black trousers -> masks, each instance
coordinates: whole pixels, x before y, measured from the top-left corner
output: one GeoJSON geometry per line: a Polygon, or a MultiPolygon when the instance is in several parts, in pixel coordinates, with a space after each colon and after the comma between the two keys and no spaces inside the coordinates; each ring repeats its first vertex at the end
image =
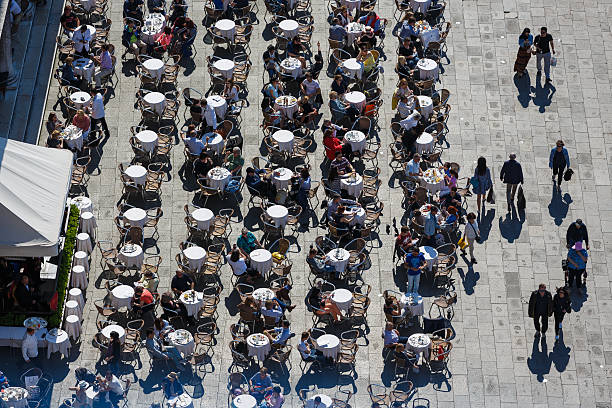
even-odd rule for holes
{"type": "Polygon", "coordinates": [[[564,170],[566,166],[566,163],[558,164],[553,163],[553,176],[557,176],[558,178],[557,184],[560,186],[563,178],[564,170]]]}
{"type": "Polygon", "coordinates": [[[533,318],[534,322],[534,326],[536,331],[540,331],[544,334],[546,333],[548,326],[548,315],[546,314],[535,314],[533,318]],[[540,319],[541,321],[541,326],[540,323],[540,319]]]}
{"type": "Polygon", "coordinates": [[[584,271],[584,269],[578,270],[570,268],[568,268],[568,287],[572,287],[574,279],[576,280],[576,287],[581,289],[582,285],[582,275],[584,271]]]}
{"type": "Polygon", "coordinates": [[[104,131],[106,137],[110,137],[110,134],[105,117],[101,117],[103,118],[96,119],[92,118],[91,121],[91,129],[93,129],[96,127],[97,123],[100,123],[103,131],[104,131]]]}
{"type": "Polygon", "coordinates": [[[555,326],[555,334],[558,335],[560,330],[559,324],[560,326],[560,324],[563,320],[565,313],[563,312],[559,313],[555,312],[554,314],[555,326]]]}

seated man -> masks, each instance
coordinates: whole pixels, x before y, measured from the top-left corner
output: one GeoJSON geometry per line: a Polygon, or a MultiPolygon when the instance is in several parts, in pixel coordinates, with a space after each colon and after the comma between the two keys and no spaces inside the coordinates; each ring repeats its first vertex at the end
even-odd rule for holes
{"type": "Polygon", "coordinates": [[[320,85],[318,81],[313,79],[312,73],[307,72],[304,79],[300,85],[300,87],[302,94],[307,96],[314,101],[321,93],[320,85]]]}
{"type": "Polygon", "coordinates": [[[167,360],[171,359],[175,363],[176,367],[182,371],[186,369],[186,363],[181,356],[180,352],[176,348],[172,346],[164,346],[159,339],[155,337],[153,329],[147,329],[146,334],[147,338],[145,343],[147,350],[153,358],[163,360],[167,360]]]}
{"type": "MultiPolygon", "coordinates": [[[[403,119],[410,117],[414,113],[418,113],[418,111],[415,111],[415,100],[414,96],[402,95],[397,106],[397,113],[400,118],[403,119]]],[[[411,127],[415,127],[416,123],[409,127],[405,122],[404,124],[400,123],[405,129],[409,129],[411,127]]],[[[415,116],[412,120],[416,118],[416,114],[415,116]]],[[[418,117],[420,120],[420,115],[418,117]]],[[[418,119],[416,121],[418,124],[418,119]]]]}
{"type": "Polygon", "coordinates": [[[342,25],[341,26],[338,17],[333,17],[331,25],[329,29],[329,39],[340,42],[344,42],[347,36],[347,31],[342,25]]]}
{"type": "Polygon", "coordinates": [[[358,19],[358,22],[365,25],[369,27],[373,30],[375,35],[384,38],[384,28],[387,22],[387,19],[380,19],[378,15],[377,15],[375,11],[370,11],[367,15],[363,16],[358,19]]]}
{"type": "Polygon", "coordinates": [[[294,115],[294,119],[300,123],[305,124],[313,121],[318,114],[317,110],[314,106],[311,100],[308,96],[302,96],[298,101],[298,112],[294,115]]]}
{"type": "Polygon", "coordinates": [[[406,163],[405,175],[407,178],[413,180],[419,184],[423,183],[422,179],[423,173],[420,166],[420,161],[421,157],[419,153],[415,153],[410,161],[406,163]]]}
{"type": "Polygon", "coordinates": [[[315,248],[311,247],[306,261],[316,275],[325,274],[330,275],[334,273],[337,279],[340,273],[336,271],[336,268],[332,265],[331,265],[329,260],[323,259],[317,257],[318,252],[315,248]]]}
{"type": "Polygon", "coordinates": [[[271,378],[266,367],[262,367],[259,372],[254,374],[249,381],[250,389],[250,394],[257,399],[258,402],[262,400],[268,392],[273,391],[273,386],[271,378]]]}
{"type": "Polygon", "coordinates": [[[177,298],[181,294],[186,291],[193,290],[195,284],[191,277],[184,273],[181,269],[177,270],[175,275],[172,279],[171,284],[171,288],[177,298]]]}
{"type": "Polygon", "coordinates": [[[338,98],[338,93],[335,91],[331,91],[329,94],[329,106],[333,117],[336,121],[340,121],[347,115],[347,109],[351,106],[343,102],[338,98]]]}
{"type": "Polygon", "coordinates": [[[416,66],[419,60],[418,54],[413,42],[409,39],[411,38],[409,37],[404,39],[398,50],[398,55],[406,59],[406,62],[409,68],[414,69],[416,66]]]}
{"type": "Polygon", "coordinates": [[[450,188],[450,193],[444,196],[440,201],[441,207],[446,208],[452,206],[456,208],[461,208],[462,198],[458,191],[457,187],[455,186],[450,188]]]}
{"type": "Polygon", "coordinates": [[[248,228],[243,228],[240,235],[237,240],[237,245],[240,250],[247,258],[249,254],[254,250],[260,248],[264,248],[252,232],[248,231],[248,228]]]}
{"type": "Polygon", "coordinates": [[[270,181],[271,172],[270,175],[266,176],[266,171],[262,169],[257,171],[251,167],[246,168],[246,174],[245,182],[250,191],[254,192],[258,195],[262,197],[266,197],[270,198],[275,196],[274,189],[275,191],[274,185],[270,181]]]}
{"type": "Polygon", "coordinates": [[[383,333],[384,341],[384,346],[394,346],[398,344],[406,344],[408,340],[408,337],[400,336],[398,331],[391,322],[386,322],[385,329],[383,333]]]}
{"type": "Polygon", "coordinates": [[[293,334],[290,329],[290,324],[288,320],[284,320],[282,323],[282,328],[277,327],[272,330],[265,330],[264,333],[269,339],[273,347],[280,347],[286,345],[288,340],[293,334]]]}
{"type": "Polygon", "coordinates": [[[241,170],[244,164],[244,159],[241,155],[241,149],[238,147],[234,147],[231,153],[227,154],[224,161],[224,167],[228,169],[231,172],[232,176],[241,175],[241,170]]]}
{"type": "MultiPolygon", "coordinates": [[[[101,388],[97,398],[101,401],[110,402],[115,405],[118,400],[122,398],[125,391],[121,382],[118,377],[113,374],[110,370],[107,370],[104,378],[97,376],[97,381],[101,388]]],[[[126,387],[130,382],[129,378],[126,383],[126,387]]]]}
{"type": "Polygon", "coordinates": [[[317,350],[313,345],[312,340],[308,331],[304,331],[301,335],[301,340],[297,348],[300,353],[302,359],[307,362],[316,361],[321,361],[326,360],[321,351],[317,350]]]}
{"type": "Polygon", "coordinates": [[[147,0],[147,7],[150,14],[153,13],[159,13],[163,15],[165,15],[166,14],[165,9],[165,1],[163,0],[147,0]]]}
{"type": "Polygon", "coordinates": [[[278,303],[271,300],[267,300],[264,305],[261,309],[261,314],[266,317],[273,318],[275,322],[279,322],[285,312],[283,310],[278,303]]]}
{"type": "Polygon", "coordinates": [[[143,0],[125,0],[123,7],[123,16],[124,18],[128,17],[142,22],[143,14],[141,7],[144,3],[143,0]]]}
{"type": "Polygon", "coordinates": [[[147,45],[140,39],[141,34],[140,29],[136,27],[133,20],[129,20],[127,24],[124,28],[122,36],[122,43],[126,49],[126,50],[122,56],[123,60],[127,54],[127,51],[130,50],[136,56],[142,53],[146,52],[147,45]]]}
{"type": "Polygon", "coordinates": [[[183,141],[191,154],[199,156],[206,147],[206,145],[199,134],[196,130],[195,125],[191,124],[187,127],[187,132],[180,132],[180,137],[183,141]]]}
{"type": "Polygon", "coordinates": [[[98,66],[95,72],[94,78],[95,82],[97,88],[100,88],[102,79],[112,74],[114,68],[113,63],[112,57],[109,51],[109,44],[102,44],[100,56],[94,56],[94,61],[98,66]]]}
{"type": "Polygon", "coordinates": [[[334,161],[333,159],[331,163],[331,167],[337,169],[339,175],[347,174],[354,171],[352,166],[346,157],[344,157],[342,151],[336,151],[334,161]]]}
{"type": "Polygon", "coordinates": [[[194,160],[193,171],[197,178],[203,178],[208,177],[208,172],[214,167],[214,163],[205,151],[202,151],[199,156],[198,160],[194,160]]]}
{"type": "MultiPolygon", "coordinates": [[[[406,131],[408,131],[415,127],[419,126],[419,122],[422,116],[421,115],[418,111],[414,110],[412,113],[400,121],[400,126],[406,131]]],[[[399,111],[400,105],[398,105],[398,113],[399,111]]],[[[406,98],[404,95],[402,98],[406,98]]],[[[400,102],[401,105],[404,102],[400,102]]]]}
{"type": "Polygon", "coordinates": [[[293,39],[288,42],[287,49],[287,53],[289,57],[297,58],[301,63],[303,69],[306,68],[306,59],[301,55],[307,51],[305,46],[301,42],[299,36],[295,36],[293,39]]]}

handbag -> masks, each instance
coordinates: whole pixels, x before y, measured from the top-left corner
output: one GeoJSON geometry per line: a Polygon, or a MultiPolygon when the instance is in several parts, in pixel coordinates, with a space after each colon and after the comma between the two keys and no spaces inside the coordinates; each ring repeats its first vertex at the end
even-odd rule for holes
{"type": "Polygon", "coordinates": [[[520,210],[524,210],[526,207],[526,201],[522,187],[523,186],[519,186],[518,192],[517,203],[517,209],[520,210]]]}
{"type": "Polygon", "coordinates": [[[463,250],[468,246],[467,240],[464,239],[464,236],[462,236],[459,240],[457,244],[460,249],[463,250]]]}
{"type": "Polygon", "coordinates": [[[568,168],[565,172],[563,178],[566,181],[570,181],[572,177],[574,172],[573,171],[571,168],[568,168]]]}
{"type": "Polygon", "coordinates": [[[495,204],[495,196],[492,186],[489,190],[486,200],[486,202],[491,204],[495,204]]]}

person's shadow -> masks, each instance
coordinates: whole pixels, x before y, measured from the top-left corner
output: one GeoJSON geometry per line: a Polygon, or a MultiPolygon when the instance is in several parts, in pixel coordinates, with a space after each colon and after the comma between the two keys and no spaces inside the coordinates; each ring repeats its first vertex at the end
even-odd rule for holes
{"type": "Polygon", "coordinates": [[[525,220],[525,214],[523,210],[517,212],[516,206],[513,203],[511,206],[511,211],[506,214],[505,218],[499,217],[499,227],[502,237],[506,239],[510,244],[520,237],[520,234],[522,230],[522,225],[525,220]]]}
{"type": "Polygon", "coordinates": [[[567,215],[569,209],[569,205],[573,202],[572,201],[570,194],[566,193],[562,196],[555,186],[553,184],[553,193],[551,201],[548,207],[550,216],[553,218],[556,225],[559,226],[562,224],[563,220],[567,215]]]}
{"type": "Polygon", "coordinates": [[[526,74],[521,77],[517,75],[514,76],[514,83],[517,89],[518,93],[517,98],[523,108],[527,108],[531,100],[531,87],[530,78],[529,74],[526,74]]]}
{"type": "Polygon", "coordinates": [[[533,342],[532,355],[527,360],[527,364],[531,372],[536,375],[539,382],[543,382],[544,378],[544,375],[549,373],[551,365],[551,359],[548,353],[547,346],[545,338],[540,339],[539,337],[535,337],[533,342]],[[541,339],[541,352],[539,349],[539,343],[541,339]]]}
{"type": "Polygon", "coordinates": [[[536,78],[536,87],[531,87],[531,91],[535,94],[533,97],[533,103],[541,108],[539,108],[539,113],[543,113],[546,111],[546,107],[551,105],[552,98],[556,91],[556,88],[551,84],[545,84],[542,88],[541,82],[541,78],[536,78]]]}
{"type": "Polygon", "coordinates": [[[487,241],[489,233],[492,227],[492,223],[495,217],[496,209],[489,209],[483,217],[482,214],[479,223],[479,228],[481,240],[481,242],[487,241]]]}
{"type": "Polygon", "coordinates": [[[559,340],[554,343],[553,351],[550,356],[554,365],[558,372],[563,372],[567,367],[570,357],[570,348],[565,345],[563,341],[563,333],[564,332],[560,331],[559,340]]]}
{"type": "Polygon", "coordinates": [[[472,295],[474,292],[474,288],[477,282],[480,278],[480,274],[477,272],[475,272],[473,266],[467,262],[467,258],[463,255],[464,261],[468,264],[467,271],[468,272],[464,272],[463,268],[456,268],[462,281],[462,284],[467,295],[472,295]]]}

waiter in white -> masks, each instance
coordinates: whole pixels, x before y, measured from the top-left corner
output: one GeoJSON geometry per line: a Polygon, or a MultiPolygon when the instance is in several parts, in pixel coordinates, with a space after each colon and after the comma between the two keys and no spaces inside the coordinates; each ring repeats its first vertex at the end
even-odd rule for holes
{"type": "Polygon", "coordinates": [[[72,38],[73,43],[74,41],[74,48],[76,52],[80,55],[84,57],[88,57],[88,55],[90,48],[91,37],[85,24],[80,27],[80,30],[74,32],[72,38]]]}
{"type": "Polygon", "coordinates": [[[32,359],[38,358],[38,341],[33,328],[27,328],[26,333],[23,339],[22,344],[22,354],[24,359],[26,363],[30,363],[32,359]]]}

